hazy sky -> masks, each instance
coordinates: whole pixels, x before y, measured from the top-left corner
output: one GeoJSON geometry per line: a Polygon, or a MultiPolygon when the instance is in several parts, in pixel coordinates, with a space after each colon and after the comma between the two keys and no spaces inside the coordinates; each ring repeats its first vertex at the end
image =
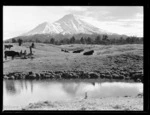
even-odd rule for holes
{"type": "Polygon", "coordinates": [[[112,32],[116,33],[123,34],[138,36],[143,36],[143,7],[141,6],[113,6],[106,6],[108,7],[102,6],[3,6],[3,33],[4,39],[7,39],[11,37],[14,37],[27,32],[29,31],[41,23],[45,22],[46,21],[51,22],[51,23],[61,18],[65,15],[71,13],[79,16],[86,21],[102,29],[112,32]]]}

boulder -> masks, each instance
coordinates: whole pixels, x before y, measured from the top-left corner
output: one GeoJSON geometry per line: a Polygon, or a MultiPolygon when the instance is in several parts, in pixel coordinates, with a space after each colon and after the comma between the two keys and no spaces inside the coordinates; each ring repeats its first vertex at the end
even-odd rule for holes
{"type": "Polygon", "coordinates": [[[115,73],[113,73],[112,76],[113,79],[119,79],[119,75],[115,73]]]}
{"type": "Polygon", "coordinates": [[[84,72],[80,74],[80,78],[82,79],[86,79],[90,78],[89,74],[88,73],[84,73],[84,72]]]}
{"type": "Polygon", "coordinates": [[[3,77],[4,79],[8,79],[9,77],[5,75],[3,77]]]}
{"type": "Polygon", "coordinates": [[[8,78],[9,79],[15,79],[15,77],[13,75],[8,78]]]}
{"type": "Polygon", "coordinates": [[[90,72],[89,75],[91,79],[95,79],[99,78],[99,74],[94,72],[90,72]]]}

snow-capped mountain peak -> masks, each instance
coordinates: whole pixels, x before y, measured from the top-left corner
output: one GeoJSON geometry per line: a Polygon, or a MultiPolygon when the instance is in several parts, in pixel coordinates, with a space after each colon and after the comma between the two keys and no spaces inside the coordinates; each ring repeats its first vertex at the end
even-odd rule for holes
{"type": "Polygon", "coordinates": [[[69,15],[66,15],[60,19],[54,22],[55,23],[51,23],[45,22],[40,24],[32,30],[24,34],[24,35],[29,36],[27,35],[42,34],[64,34],[62,35],[67,34],[80,34],[78,33],[89,34],[97,33],[99,34],[104,33],[106,32],[84,21],[78,17],[72,14],[67,14],[69,15]]]}

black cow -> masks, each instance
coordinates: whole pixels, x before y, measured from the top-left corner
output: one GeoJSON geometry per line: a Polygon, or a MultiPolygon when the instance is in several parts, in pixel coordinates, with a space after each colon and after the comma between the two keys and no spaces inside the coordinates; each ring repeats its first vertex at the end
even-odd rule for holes
{"type": "Polygon", "coordinates": [[[13,60],[15,56],[20,56],[19,53],[20,52],[10,51],[5,51],[5,59],[7,59],[7,56],[11,56],[12,58],[13,60]]]}
{"type": "Polygon", "coordinates": [[[92,51],[88,51],[84,53],[82,54],[84,55],[93,55],[94,51],[95,50],[90,50],[92,51]]]}
{"type": "Polygon", "coordinates": [[[4,45],[5,50],[7,48],[10,50],[11,47],[13,47],[13,45],[4,45]]]}
{"type": "Polygon", "coordinates": [[[73,51],[73,53],[79,53],[85,50],[81,49],[79,50],[73,51]]]}

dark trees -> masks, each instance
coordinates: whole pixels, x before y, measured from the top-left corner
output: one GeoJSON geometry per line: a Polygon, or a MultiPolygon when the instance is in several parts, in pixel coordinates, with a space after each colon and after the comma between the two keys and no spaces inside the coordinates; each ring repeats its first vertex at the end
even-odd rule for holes
{"type": "Polygon", "coordinates": [[[23,41],[22,39],[18,39],[18,43],[20,47],[21,46],[23,41]]]}
{"type": "Polygon", "coordinates": [[[16,39],[13,38],[12,41],[12,43],[16,43],[17,42],[16,39]]]}

